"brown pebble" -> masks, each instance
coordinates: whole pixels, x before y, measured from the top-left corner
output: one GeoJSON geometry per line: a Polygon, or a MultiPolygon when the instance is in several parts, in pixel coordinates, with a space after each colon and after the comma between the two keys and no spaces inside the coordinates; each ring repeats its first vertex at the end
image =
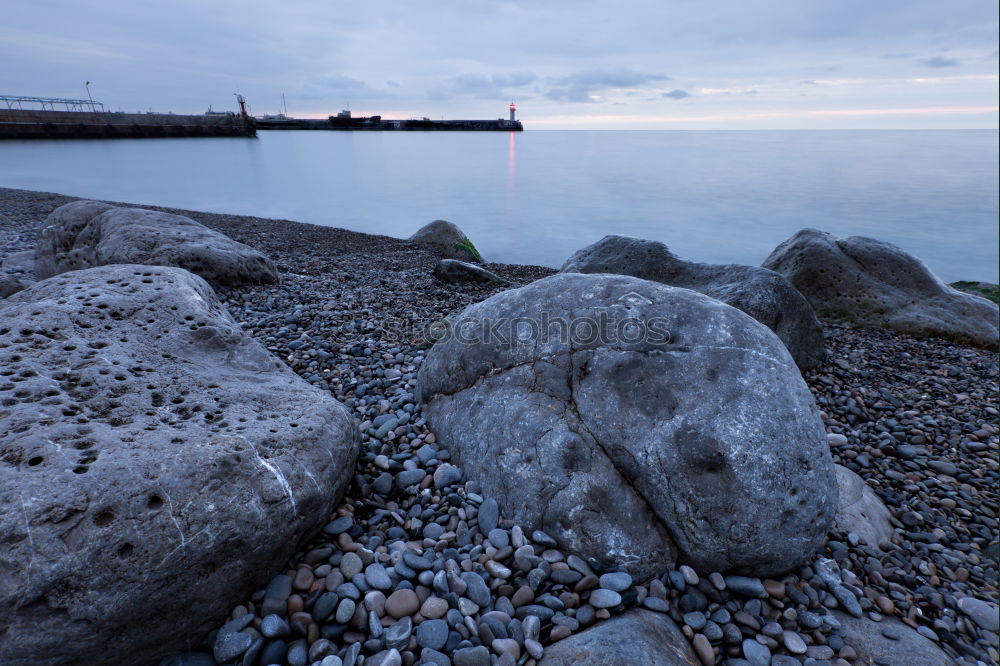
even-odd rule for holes
{"type": "Polygon", "coordinates": [[[523,585],[512,595],[511,602],[515,608],[530,604],[534,601],[535,597],[534,593],[529,585],[523,585]]]}
{"type": "Polygon", "coordinates": [[[300,612],[304,609],[304,603],[302,597],[297,594],[292,594],[287,601],[287,610],[289,616],[295,613],[300,612]]]}
{"type": "Polygon", "coordinates": [[[606,608],[600,608],[595,611],[594,617],[599,620],[605,620],[610,619],[611,615],[610,611],[606,608]]]}
{"type": "Polygon", "coordinates": [[[765,590],[769,596],[781,600],[785,599],[786,593],[785,583],[771,579],[764,579],[763,584],[765,590]]]}
{"type": "Polygon", "coordinates": [[[427,619],[437,619],[443,617],[447,612],[449,607],[447,601],[438,597],[431,597],[427,599],[420,608],[420,614],[427,619]]]}
{"type": "Polygon", "coordinates": [[[398,619],[414,614],[420,607],[420,603],[419,599],[414,591],[409,589],[401,589],[392,593],[387,599],[385,603],[385,611],[394,618],[398,619]]]}
{"type": "Polygon", "coordinates": [[[510,639],[494,639],[491,644],[492,650],[499,655],[504,653],[508,653],[513,657],[515,661],[519,659],[521,654],[520,647],[516,640],[510,639]]]}
{"type": "Polygon", "coordinates": [[[568,626],[559,625],[552,629],[550,635],[550,639],[554,642],[561,640],[570,636],[572,632],[568,626]]]}
{"type": "Polygon", "coordinates": [[[695,635],[692,641],[692,645],[697,656],[704,666],[713,666],[715,663],[715,654],[710,642],[704,635],[699,633],[695,635]]]}
{"type": "Polygon", "coordinates": [[[890,598],[883,596],[879,596],[875,598],[875,603],[884,615],[893,615],[895,612],[895,605],[890,598]]]}

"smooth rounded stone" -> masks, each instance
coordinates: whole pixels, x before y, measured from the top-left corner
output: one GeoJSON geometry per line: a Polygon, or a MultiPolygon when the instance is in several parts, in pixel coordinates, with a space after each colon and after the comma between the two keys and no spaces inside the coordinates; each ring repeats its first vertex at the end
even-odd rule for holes
{"type": "Polygon", "coordinates": [[[972,597],[963,597],[958,600],[957,604],[959,609],[985,631],[995,633],[1000,631],[1000,613],[997,606],[989,604],[979,599],[972,597]]]}
{"type": "Polygon", "coordinates": [[[364,666],[402,666],[403,661],[400,653],[398,649],[392,648],[373,655],[364,661],[364,666]]]}
{"type": "Polygon", "coordinates": [[[705,626],[707,622],[707,619],[703,613],[699,611],[694,611],[683,614],[683,619],[684,623],[696,632],[701,631],[705,626]]]}
{"type": "Polygon", "coordinates": [[[336,655],[338,649],[332,642],[325,638],[320,638],[309,645],[308,659],[310,663],[318,662],[329,656],[336,655]]]}
{"type": "Polygon", "coordinates": [[[188,270],[215,285],[231,285],[277,283],[278,276],[274,263],[260,252],[206,227],[188,217],[138,208],[116,207],[99,202],[80,200],[59,207],[50,214],[38,236],[35,251],[35,275],[40,280],[60,274],[99,266],[124,264],[177,267],[188,270]]]}
{"type": "Polygon", "coordinates": [[[841,633],[844,643],[852,648],[857,654],[856,664],[879,663],[879,659],[891,655],[893,664],[910,664],[924,666],[954,666],[955,662],[933,642],[895,618],[886,617],[880,622],[873,622],[866,618],[858,618],[839,610],[833,610],[832,615],[841,624],[841,633]],[[887,628],[899,638],[891,639],[883,635],[883,631],[887,628]]]}
{"type": "Polygon", "coordinates": [[[822,661],[832,659],[835,655],[834,651],[829,646],[823,645],[813,645],[808,647],[806,653],[809,658],[822,661]]]}
{"type": "Polygon", "coordinates": [[[731,591],[746,597],[761,597],[765,595],[765,589],[760,579],[742,576],[724,576],[725,587],[731,591]]]}
{"type": "Polygon", "coordinates": [[[715,663],[715,658],[714,651],[710,642],[707,637],[701,634],[696,634],[692,640],[692,646],[696,655],[704,666],[713,666],[715,663]]]}
{"type": "Polygon", "coordinates": [[[384,496],[389,495],[392,489],[392,486],[394,479],[393,475],[387,472],[382,472],[373,482],[373,490],[377,493],[384,496]]]}
{"type": "Polygon", "coordinates": [[[515,661],[519,658],[521,653],[520,646],[517,641],[505,638],[496,638],[491,643],[491,647],[496,654],[501,655],[505,653],[509,654],[513,657],[515,661]]]}
{"type": "Polygon", "coordinates": [[[782,634],[782,640],[785,647],[793,654],[805,654],[807,646],[803,639],[798,633],[790,631],[784,631],[782,634]]]}
{"type": "Polygon", "coordinates": [[[463,474],[461,468],[446,463],[438,466],[433,474],[434,484],[435,488],[439,489],[462,482],[463,474]]]}
{"type": "Polygon", "coordinates": [[[558,583],[569,586],[575,584],[583,578],[582,574],[576,571],[569,569],[556,569],[550,572],[549,578],[558,583]]]}
{"type": "Polygon", "coordinates": [[[308,645],[305,639],[301,639],[294,642],[289,645],[286,659],[289,666],[306,666],[308,662],[308,645]]]}
{"type": "Polygon", "coordinates": [[[412,631],[413,626],[410,617],[404,617],[393,624],[386,629],[383,637],[387,648],[400,650],[404,650],[407,647],[412,631]]]}
{"type": "Polygon", "coordinates": [[[365,581],[373,588],[384,591],[392,589],[392,581],[384,566],[379,563],[375,562],[366,566],[364,575],[365,581]]]}
{"type": "Polygon", "coordinates": [[[285,619],[276,614],[271,614],[262,618],[261,625],[261,633],[268,638],[281,638],[290,635],[291,631],[289,626],[285,619]]]}
{"type": "Polygon", "coordinates": [[[621,604],[622,598],[618,592],[602,588],[599,588],[592,591],[589,598],[589,603],[596,608],[612,608],[621,604]]]}
{"type": "Polygon", "coordinates": [[[350,516],[341,516],[327,524],[323,529],[323,532],[331,536],[335,536],[349,530],[353,524],[353,518],[350,516]]]}
{"type": "Polygon", "coordinates": [[[493,560],[488,560],[484,566],[487,571],[493,578],[508,579],[513,575],[513,572],[508,568],[493,560]]]}
{"type": "Polygon", "coordinates": [[[431,596],[427,598],[420,608],[420,615],[429,619],[435,619],[443,617],[447,612],[449,607],[447,601],[438,597],[431,596]]]}
{"type": "Polygon", "coordinates": [[[499,505],[496,499],[490,497],[483,501],[478,510],[477,518],[480,529],[484,535],[489,534],[492,530],[497,529],[499,518],[499,505]]]}
{"type": "Polygon", "coordinates": [[[777,654],[772,656],[770,664],[772,666],[801,666],[801,662],[796,658],[786,655],[777,654]]]}
{"type": "Polygon", "coordinates": [[[452,662],[449,656],[446,654],[430,648],[425,647],[421,650],[420,655],[421,659],[419,663],[428,666],[432,664],[435,666],[452,666],[452,662]]]}
{"type": "Polygon", "coordinates": [[[356,601],[361,598],[361,592],[355,584],[351,583],[345,583],[338,586],[335,591],[338,596],[342,598],[348,598],[356,601]]]}
{"type": "Polygon", "coordinates": [[[213,653],[216,661],[223,663],[231,660],[242,654],[250,647],[253,642],[253,638],[250,634],[239,631],[229,631],[227,632],[220,632],[213,647],[213,653]]]}
{"type": "Polygon", "coordinates": [[[467,262],[451,259],[441,259],[435,267],[433,274],[435,278],[442,282],[451,283],[473,283],[514,284],[509,281],[486,269],[467,262]]]}
{"type": "Polygon", "coordinates": [[[703,666],[680,629],[669,617],[663,614],[637,609],[632,609],[572,635],[545,648],[543,657],[538,661],[538,666],[569,666],[577,664],[606,664],[612,666],[703,666]]]}
{"type": "Polygon", "coordinates": [[[339,598],[334,592],[325,592],[316,600],[311,613],[313,618],[317,623],[321,623],[327,619],[334,611],[338,604],[339,598]]]}
{"type": "Polygon", "coordinates": [[[354,615],[356,608],[356,602],[349,598],[346,598],[341,600],[336,610],[335,621],[342,624],[346,624],[354,615]]]}
{"type": "Polygon", "coordinates": [[[724,633],[721,627],[716,623],[712,621],[707,621],[701,633],[712,642],[717,642],[722,640],[724,636],[724,633]]]}
{"type": "Polygon", "coordinates": [[[481,646],[458,649],[451,656],[454,666],[491,666],[491,659],[489,650],[485,647],[481,646]]]}
{"type": "Polygon", "coordinates": [[[498,528],[489,531],[488,539],[493,546],[499,549],[510,545],[509,535],[508,531],[498,528]]]}
{"type": "Polygon", "coordinates": [[[632,586],[633,579],[628,573],[622,572],[614,572],[601,575],[599,579],[600,587],[618,592],[623,592],[632,586]]]}
{"type": "Polygon", "coordinates": [[[340,562],[340,569],[343,575],[346,580],[351,580],[362,571],[364,566],[360,557],[355,552],[346,552],[340,562]]]}
{"type": "Polygon", "coordinates": [[[881,499],[862,478],[842,465],[835,465],[839,499],[839,504],[833,527],[836,532],[857,534],[860,541],[874,548],[887,544],[894,533],[890,513],[881,499]]]}
{"type": "Polygon", "coordinates": [[[540,530],[534,530],[531,535],[532,541],[546,548],[556,548],[558,545],[554,539],[544,532],[540,530]]]}
{"type": "Polygon", "coordinates": [[[458,226],[451,222],[443,220],[435,220],[418,229],[408,240],[425,245],[441,257],[467,262],[482,263],[483,259],[471,241],[458,226]]]}
{"type": "Polygon", "coordinates": [[[489,588],[481,576],[471,572],[465,572],[461,577],[467,586],[464,595],[479,606],[484,608],[490,605],[492,597],[489,588]]]}
{"type": "Polygon", "coordinates": [[[397,619],[414,614],[419,610],[421,604],[417,595],[412,589],[398,589],[387,598],[385,604],[385,609],[388,614],[397,619]]]}
{"type": "Polygon", "coordinates": [[[871,238],[856,236],[840,239],[816,229],[803,229],[779,245],[764,262],[762,266],[783,274],[810,303],[820,319],[859,327],[884,328],[912,335],[939,337],[996,351],[998,346],[998,306],[987,299],[958,291],[944,284],[923,262],[894,245],[871,238]]]}
{"type": "Polygon", "coordinates": [[[674,255],[666,245],[660,242],[619,235],[608,235],[599,241],[576,252],[562,266],[560,273],[607,273],[625,275],[697,291],[742,311],[772,330],[787,348],[801,369],[817,368],[826,358],[822,328],[811,306],[785,277],[766,268],[744,265],[715,265],[685,261],[674,255]]]}
{"type": "Polygon", "coordinates": [[[755,640],[751,639],[744,639],[741,645],[744,657],[752,666],[769,666],[771,659],[771,652],[767,647],[755,640]]]}
{"type": "Polygon", "coordinates": [[[463,597],[458,600],[458,611],[464,616],[471,616],[479,612],[480,606],[470,599],[463,597]]]}
{"type": "Polygon", "coordinates": [[[626,336],[592,344],[525,337],[512,344],[468,344],[464,336],[445,336],[433,346],[419,372],[418,389],[425,418],[471,479],[480,483],[485,494],[501,498],[505,514],[520,524],[541,528],[579,555],[618,562],[632,575],[644,579],[669,566],[679,548],[687,562],[702,569],[766,575],[788,571],[813,555],[826,533],[836,509],[836,486],[829,448],[813,397],[785,348],[769,329],[739,311],[695,292],[619,275],[559,274],[499,293],[462,311],[453,325],[480,331],[484,322],[507,322],[545,311],[549,318],[584,318],[649,323],[648,336],[636,344],[626,336]],[[574,479],[566,488],[550,483],[551,478],[574,479]],[[669,342],[656,336],[661,327],[670,333],[669,342]]]}
{"type": "Polygon", "coordinates": [[[653,611],[665,613],[669,612],[670,606],[666,600],[651,596],[647,596],[642,602],[643,607],[653,611]]]}
{"type": "MultiPolygon", "coordinates": [[[[24,460],[24,464],[0,464],[0,538],[5,544],[0,607],[19,610],[0,621],[16,640],[0,640],[0,663],[63,663],[84,654],[92,664],[151,663],[189,646],[192,638],[230,613],[234,599],[265,585],[276,562],[287,562],[325,523],[351,479],[360,445],[357,426],[349,412],[326,391],[311,386],[245,333],[204,280],[179,268],[118,264],[60,274],[0,301],[0,366],[21,380],[0,388],[3,411],[0,446],[7,461],[24,460]],[[53,604],[26,602],[46,598],[53,604]]],[[[266,593],[260,615],[286,612],[284,599],[266,593]]]]}
{"type": "Polygon", "coordinates": [[[441,649],[446,643],[448,638],[449,630],[448,624],[444,620],[436,619],[424,621],[416,627],[416,639],[418,644],[422,647],[434,649],[441,649]]]}
{"type": "Polygon", "coordinates": [[[396,481],[398,488],[403,489],[421,483],[426,475],[425,471],[421,469],[417,469],[415,470],[407,470],[400,472],[396,475],[396,481]]]}

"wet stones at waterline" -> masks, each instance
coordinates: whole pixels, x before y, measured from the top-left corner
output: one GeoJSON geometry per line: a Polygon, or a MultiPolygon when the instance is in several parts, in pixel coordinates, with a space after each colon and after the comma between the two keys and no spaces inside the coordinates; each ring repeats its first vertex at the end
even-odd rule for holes
{"type": "Polygon", "coordinates": [[[639,578],[651,575],[676,558],[702,569],[765,574],[787,572],[814,553],[833,518],[837,501],[836,481],[826,439],[811,396],[786,348],[768,328],[736,309],[698,293],[625,276],[561,274],[498,294],[470,307],[453,320],[453,329],[430,350],[419,376],[419,390],[428,422],[469,476],[500,501],[503,511],[527,527],[543,529],[571,551],[617,563],[639,578]],[[587,337],[579,323],[607,321],[606,336],[587,337]],[[628,327],[647,327],[641,335],[628,327]]]}
{"type": "MultiPolygon", "coordinates": [[[[0,555],[5,582],[0,587],[0,663],[63,664],[85,656],[90,664],[146,663],[201,639],[240,596],[265,580],[275,563],[284,561],[327,517],[350,480],[359,445],[356,426],[343,406],[328,394],[310,386],[241,330],[204,280],[180,268],[116,265],[66,273],[43,281],[0,302],[0,539],[6,544],[0,555]]],[[[225,655],[244,646],[240,636],[219,647],[225,655]]]]}

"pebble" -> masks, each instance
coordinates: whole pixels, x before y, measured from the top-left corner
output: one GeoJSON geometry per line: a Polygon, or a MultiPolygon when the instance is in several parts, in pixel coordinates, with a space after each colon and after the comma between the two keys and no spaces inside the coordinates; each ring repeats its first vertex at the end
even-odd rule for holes
{"type": "Polygon", "coordinates": [[[363,568],[363,564],[359,556],[352,552],[348,552],[344,554],[340,564],[340,569],[345,579],[350,580],[352,579],[361,572],[363,568]]]}
{"type": "Polygon", "coordinates": [[[253,638],[250,634],[240,631],[221,632],[217,638],[214,647],[214,656],[217,662],[227,662],[246,652],[253,642],[253,638]]]}
{"type": "Polygon", "coordinates": [[[421,605],[417,595],[412,589],[398,589],[387,598],[385,604],[385,611],[391,616],[398,619],[411,615],[417,612],[421,605]]]}
{"type": "Polygon", "coordinates": [[[424,617],[430,619],[435,619],[443,617],[447,613],[448,607],[447,601],[438,597],[432,597],[427,598],[420,608],[420,614],[424,617]]]}
{"type": "Polygon", "coordinates": [[[713,666],[715,663],[715,655],[711,644],[707,638],[701,634],[696,634],[692,640],[692,646],[696,655],[704,666],[713,666]]]}
{"type": "Polygon", "coordinates": [[[724,576],[725,587],[737,594],[748,597],[761,597],[766,594],[764,586],[759,579],[742,576],[724,576]]]}
{"type": "Polygon", "coordinates": [[[445,646],[449,633],[449,629],[448,625],[445,621],[438,619],[431,619],[423,622],[416,627],[416,639],[418,644],[422,647],[438,650],[445,646]]]}
{"type": "Polygon", "coordinates": [[[479,506],[478,519],[480,529],[483,534],[488,534],[498,527],[499,513],[499,507],[497,501],[492,498],[488,498],[479,506]]]}
{"type": "Polygon", "coordinates": [[[623,602],[620,593],[608,589],[600,588],[591,592],[589,603],[596,608],[610,608],[618,606],[623,602]]]}
{"type": "Polygon", "coordinates": [[[767,647],[755,640],[749,639],[744,639],[741,645],[744,657],[752,666],[769,666],[771,659],[771,652],[767,647]]]}
{"type": "Polygon", "coordinates": [[[491,666],[490,651],[481,645],[476,647],[470,647],[457,650],[452,654],[452,659],[454,666],[491,666]]]}
{"type": "Polygon", "coordinates": [[[786,648],[794,655],[805,654],[807,649],[807,645],[798,633],[791,631],[784,631],[782,635],[783,642],[786,648]]]}
{"type": "Polygon", "coordinates": [[[383,636],[386,646],[391,649],[403,650],[407,647],[412,631],[412,620],[408,617],[404,617],[387,628],[383,636]]]}
{"type": "Polygon", "coordinates": [[[372,563],[366,567],[364,575],[366,582],[374,588],[381,590],[388,590],[392,588],[392,581],[383,565],[376,563],[372,563]]]}
{"type": "Polygon", "coordinates": [[[632,586],[632,578],[628,573],[622,572],[604,573],[599,579],[601,587],[607,589],[617,592],[623,592],[632,586]]]}

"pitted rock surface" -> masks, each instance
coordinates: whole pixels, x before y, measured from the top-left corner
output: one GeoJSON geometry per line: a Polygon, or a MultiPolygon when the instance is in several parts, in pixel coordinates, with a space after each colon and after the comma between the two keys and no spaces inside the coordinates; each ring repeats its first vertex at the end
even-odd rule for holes
{"type": "Polygon", "coordinates": [[[702,662],[695,654],[681,630],[667,615],[646,610],[634,609],[599,623],[548,647],[538,666],[702,666],[702,662]]]}
{"type": "Polygon", "coordinates": [[[961,292],[946,285],[920,260],[894,245],[871,238],[856,236],[840,239],[816,229],[803,229],[777,247],[762,265],[782,274],[809,300],[821,320],[870,328],[883,328],[919,336],[933,336],[992,350],[998,349],[998,306],[985,298],[961,292]]]}
{"type": "Polygon", "coordinates": [[[453,322],[460,335],[447,336],[432,347],[419,375],[418,389],[430,427],[487,495],[500,499],[504,515],[554,536],[567,550],[623,565],[639,580],[656,573],[679,557],[699,570],[745,572],[759,576],[786,572],[812,555],[826,533],[838,504],[832,459],[813,399],[789,353],[771,330],[738,310],[696,292],[620,275],[559,274],[498,294],[465,309],[453,322]],[[546,322],[558,334],[557,321],[643,322],[651,333],[640,340],[624,326],[618,339],[588,340],[583,333],[570,337],[533,335],[525,319],[546,322]],[[522,334],[503,342],[494,334],[515,319],[522,334]],[[653,329],[670,331],[665,343],[653,329]]]}
{"type": "Polygon", "coordinates": [[[182,267],[217,285],[272,283],[278,280],[277,272],[271,260],[256,250],[208,228],[187,217],[144,209],[117,207],[94,201],[80,200],[61,206],[51,213],[39,235],[35,252],[35,274],[39,280],[69,271],[111,264],[138,264],[182,267]]]}
{"type": "Polygon", "coordinates": [[[116,265],[67,273],[38,283],[0,303],[0,538],[5,546],[0,551],[0,663],[62,664],[85,658],[91,664],[153,663],[163,655],[197,644],[242,595],[262,584],[329,515],[351,478],[360,443],[348,410],[326,393],[309,385],[241,331],[204,280],[181,269],[135,265],[116,265]]]}
{"type": "Polygon", "coordinates": [[[821,326],[809,303],[783,276],[765,268],[741,265],[716,265],[684,261],[673,254],[664,243],[618,235],[610,235],[572,255],[561,268],[562,273],[607,273],[627,275],[700,292],[743,311],[775,332],[788,349],[801,369],[816,368],[826,357],[821,326]]]}

